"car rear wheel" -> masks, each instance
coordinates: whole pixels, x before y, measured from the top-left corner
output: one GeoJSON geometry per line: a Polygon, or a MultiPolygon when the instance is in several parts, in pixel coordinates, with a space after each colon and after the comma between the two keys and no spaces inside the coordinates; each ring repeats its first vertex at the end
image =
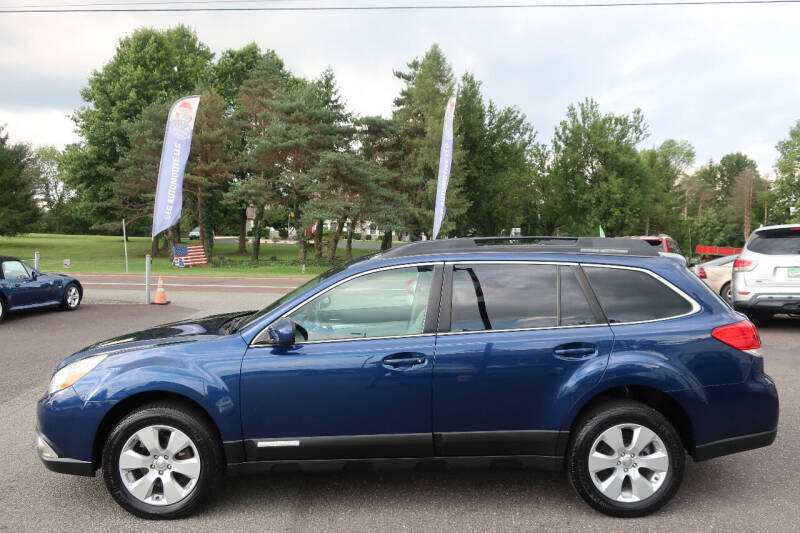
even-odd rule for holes
{"type": "Polygon", "coordinates": [[[733,305],[732,294],[731,283],[727,281],[720,290],[720,296],[725,299],[728,304],[732,306],[733,305]]]}
{"type": "Polygon", "coordinates": [[[593,409],[579,420],[568,450],[567,465],[571,483],[581,497],[591,506],[607,515],[621,517],[634,517],[647,515],[659,509],[672,498],[682,481],[685,459],[683,447],[679,436],[668,420],[659,412],[639,402],[625,400],[604,403],[593,409]]]}
{"type": "Polygon", "coordinates": [[[104,480],[111,495],[127,511],[139,517],[151,519],[170,519],[184,517],[194,512],[211,493],[223,472],[224,462],[219,440],[202,413],[182,404],[167,402],[147,405],[133,412],[118,423],[109,436],[104,447],[102,463],[104,480]]]}
{"type": "Polygon", "coordinates": [[[62,303],[62,308],[66,310],[75,310],[79,305],[81,301],[81,296],[80,291],[74,283],[69,283],[64,292],[62,303]]]}
{"type": "Polygon", "coordinates": [[[2,322],[4,318],[6,313],[5,302],[3,298],[4,297],[0,297],[0,322],[2,322]]]}

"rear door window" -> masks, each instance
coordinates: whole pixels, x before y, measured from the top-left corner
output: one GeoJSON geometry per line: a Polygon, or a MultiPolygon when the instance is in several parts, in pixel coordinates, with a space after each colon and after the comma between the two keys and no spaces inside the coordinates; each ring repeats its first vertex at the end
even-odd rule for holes
{"type": "Polygon", "coordinates": [[[670,318],[690,313],[694,306],[685,298],[655,277],[643,271],[626,269],[584,266],[584,270],[603,310],[610,323],[637,322],[670,318]]]}
{"type": "Polygon", "coordinates": [[[771,230],[755,233],[746,246],[748,250],[759,253],[769,255],[785,255],[800,254],[800,230],[781,229],[779,230],[771,230]]]}
{"type": "Polygon", "coordinates": [[[580,285],[573,267],[544,264],[540,265],[526,263],[516,264],[475,264],[454,264],[452,289],[451,332],[544,328],[595,324],[599,322],[596,318],[580,285]]]}

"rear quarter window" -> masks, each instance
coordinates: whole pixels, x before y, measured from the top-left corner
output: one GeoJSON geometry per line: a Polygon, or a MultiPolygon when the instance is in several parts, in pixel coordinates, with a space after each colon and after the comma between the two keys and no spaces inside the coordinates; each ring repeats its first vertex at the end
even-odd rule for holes
{"type": "Polygon", "coordinates": [[[618,323],[635,322],[664,319],[683,315],[692,311],[693,307],[691,303],[671,288],[653,276],[644,271],[614,268],[585,266],[584,270],[597,297],[610,323],[618,323]]]}

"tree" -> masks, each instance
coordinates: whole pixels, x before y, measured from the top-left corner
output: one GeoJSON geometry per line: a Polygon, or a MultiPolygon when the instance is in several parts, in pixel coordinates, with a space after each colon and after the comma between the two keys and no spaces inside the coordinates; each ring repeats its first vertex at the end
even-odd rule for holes
{"type": "Polygon", "coordinates": [[[201,43],[190,28],[180,25],[165,31],[143,28],[120,40],[114,56],[101,70],[93,72],[86,87],[82,89],[81,96],[88,105],[77,110],[74,116],[78,131],[84,140],[67,151],[68,161],[66,165],[70,185],[80,190],[80,197],[95,221],[106,221],[113,215],[109,209],[112,192],[111,184],[120,158],[129,148],[125,122],[136,119],[145,107],[154,102],[171,101],[195,91],[199,81],[206,78],[213,55],[205,44],[201,43]]]}
{"type": "MultiPolygon", "coordinates": [[[[141,116],[125,124],[130,148],[121,158],[119,164],[120,171],[116,173],[112,187],[113,195],[113,205],[118,214],[125,218],[128,225],[132,226],[141,220],[152,221],[159,168],[162,151],[164,131],[170,106],[168,101],[150,103],[142,112],[141,116]]],[[[151,248],[151,256],[159,256],[158,239],[154,239],[151,248]]]]}
{"type": "Polygon", "coordinates": [[[779,155],[775,168],[776,173],[775,188],[775,201],[773,210],[782,222],[800,220],[800,171],[800,119],[790,129],[788,138],[780,141],[776,147],[779,155]]]}
{"type": "Polygon", "coordinates": [[[200,229],[200,239],[204,246],[208,261],[211,262],[213,254],[213,227],[213,214],[209,208],[209,200],[212,196],[221,197],[222,188],[232,177],[234,166],[231,147],[237,138],[237,131],[227,112],[227,107],[224,99],[212,89],[203,93],[197,113],[192,141],[192,146],[186,169],[184,192],[190,196],[194,205],[193,215],[200,229]]]}
{"type": "Polygon", "coordinates": [[[70,196],[70,191],[64,182],[62,163],[62,153],[53,146],[43,146],[34,150],[27,168],[29,178],[35,189],[35,195],[39,200],[44,211],[43,218],[48,230],[58,233],[62,232],[67,209],[67,202],[70,196]]]}
{"type": "Polygon", "coordinates": [[[555,202],[553,213],[557,224],[573,234],[595,234],[600,224],[610,236],[631,234],[641,221],[641,204],[630,199],[641,198],[645,169],[635,147],[647,136],[647,128],[640,110],[636,109],[629,115],[601,114],[595,101],[588,99],[575,106],[569,105],[565,119],[556,128],[553,140],[550,190],[555,195],[549,201],[555,202]]]}
{"type": "Polygon", "coordinates": [[[260,242],[266,205],[278,199],[277,184],[285,157],[282,142],[282,124],[277,114],[276,99],[285,97],[285,76],[281,65],[276,62],[265,62],[260,65],[242,85],[237,96],[237,118],[244,132],[244,147],[242,151],[241,167],[236,181],[226,195],[226,201],[238,205],[241,210],[253,205],[254,209],[252,260],[258,260],[260,252],[260,242]]]}
{"type": "Polygon", "coordinates": [[[31,181],[30,176],[26,169],[30,161],[30,151],[24,144],[9,145],[8,135],[4,133],[4,128],[0,126],[0,207],[0,235],[13,236],[19,233],[29,231],[38,218],[39,212],[34,199],[35,184],[31,181]]]}
{"type": "MultiPolygon", "coordinates": [[[[678,214],[680,210],[681,196],[678,190],[678,182],[688,169],[694,163],[695,153],[694,148],[686,141],[676,141],[670,138],[656,148],[641,151],[640,156],[645,169],[644,180],[642,188],[641,207],[642,213],[645,218],[644,235],[659,233],[674,233],[677,228],[678,214]]],[[[689,199],[687,194],[682,200],[689,199]]]]}
{"type": "MultiPolygon", "coordinates": [[[[407,64],[408,71],[394,71],[395,76],[404,82],[404,86],[394,104],[393,118],[401,127],[402,144],[409,174],[416,178],[409,190],[412,204],[419,207],[419,211],[413,213],[408,225],[413,238],[428,234],[432,231],[444,112],[448,99],[456,92],[452,70],[439,46],[434,44],[421,60],[415,59],[407,64]]],[[[468,203],[463,191],[463,173],[460,168],[462,153],[460,136],[454,135],[453,162],[446,201],[447,209],[446,217],[442,227],[442,235],[455,234],[456,223],[466,211],[468,203]]],[[[454,133],[459,119],[456,114],[454,133]]]]}

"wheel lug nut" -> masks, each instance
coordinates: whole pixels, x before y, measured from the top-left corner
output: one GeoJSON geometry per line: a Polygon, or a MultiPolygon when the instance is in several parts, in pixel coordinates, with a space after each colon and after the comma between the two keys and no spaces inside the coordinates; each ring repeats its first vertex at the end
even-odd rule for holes
{"type": "Polygon", "coordinates": [[[151,464],[150,467],[152,470],[154,468],[154,464],[151,464]]]}
{"type": "Polygon", "coordinates": [[[168,459],[168,456],[166,455],[164,455],[164,459],[168,459]]]}
{"type": "Polygon", "coordinates": [[[634,467],[637,467],[637,464],[635,463],[634,462],[632,466],[634,467]]]}
{"type": "Polygon", "coordinates": [[[628,472],[628,469],[626,468],[625,467],[624,472],[628,472]]]}
{"type": "MultiPolygon", "coordinates": [[[[619,461],[617,461],[617,465],[620,465],[622,463],[619,461]]],[[[152,469],[152,464],[151,467],[152,469]]]]}
{"type": "Polygon", "coordinates": [[[168,465],[167,468],[170,469],[171,469],[171,465],[168,465]]]}
{"type": "Polygon", "coordinates": [[[159,470],[159,475],[163,475],[163,470],[159,470]]]}

